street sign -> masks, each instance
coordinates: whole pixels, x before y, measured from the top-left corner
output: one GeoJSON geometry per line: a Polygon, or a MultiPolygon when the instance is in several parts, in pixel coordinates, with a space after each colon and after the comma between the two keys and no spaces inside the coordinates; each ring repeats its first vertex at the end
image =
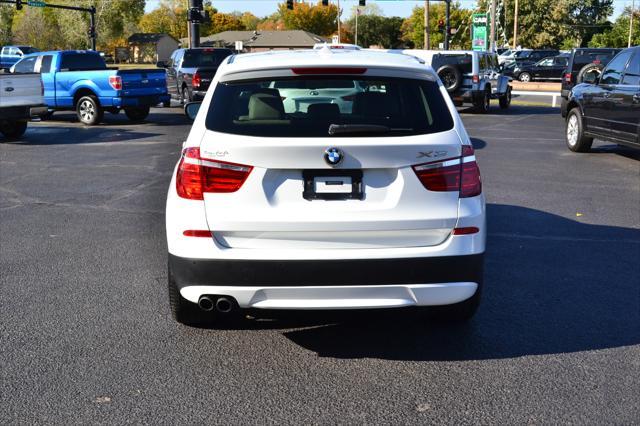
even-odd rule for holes
{"type": "Polygon", "coordinates": [[[488,32],[487,30],[489,22],[489,18],[486,13],[472,14],[472,49],[478,51],[483,51],[487,49],[488,45],[488,32]]]}
{"type": "Polygon", "coordinates": [[[238,51],[242,51],[243,49],[243,41],[235,41],[235,50],[238,51]]]}
{"type": "Polygon", "coordinates": [[[27,2],[27,5],[33,7],[46,7],[46,3],[43,1],[31,0],[27,2]]]}

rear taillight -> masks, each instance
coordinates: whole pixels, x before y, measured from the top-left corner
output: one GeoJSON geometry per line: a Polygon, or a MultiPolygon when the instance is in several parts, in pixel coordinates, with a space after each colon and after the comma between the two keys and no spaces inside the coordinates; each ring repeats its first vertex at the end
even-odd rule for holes
{"type": "Polygon", "coordinates": [[[474,152],[472,146],[462,146],[462,156],[458,158],[412,166],[418,178],[426,189],[437,192],[454,191],[459,191],[461,198],[473,197],[481,194],[482,190],[480,174],[478,166],[476,162],[474,152]]]}
{"type": "Polygon", "coordinates": [[[194,200],[203,200],[204,193],[229,193],[237,191],[243,184],[251,172],[253,167],[208,159],[200,157],[200,149],[191,147],[184,150],[178,167],[176,179],[176,187],[178,195],[183,198],[194,200]]]}
{"type": "Polygon", "coordinates": [[[122,80],[121,76],[110,76],[109,79],[109,83],[111,87],[115,90],[121,90],[122,88],[122,80]]]}
{"type": "Polygon", "coordinates": [[[475,73],[472,77],[472,82],[475,84],[479,83],[479,75],[475,75],[475,73]]]}
{"type": "Polygon", "coordinates": [[[571,83],[572,79],[572,74],[570,73],[565,73],[564,77],[564,81],[567,83],[571,83]]]}
{"type": "Polygon", "coordinates": [[[199,73],[197,72],[193,75],[192,80],[192,84],[193,88],[199,88],[201,84],[201,77],[199,73]]]}

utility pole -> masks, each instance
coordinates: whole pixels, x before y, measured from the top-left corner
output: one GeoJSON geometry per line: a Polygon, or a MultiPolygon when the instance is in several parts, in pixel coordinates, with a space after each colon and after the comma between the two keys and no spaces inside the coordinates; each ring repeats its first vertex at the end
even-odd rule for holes
{"type": "Polygon", "coordinates": [[[429,14],[429,0],[425,0],[424,5],[424,48],[428,50],[430,50],[431,46],[430,45],[430,37],[429,14]]]}
{"type": "Polygon", "coordinates": [[[633,20],[635,9],[635,0],[632,0],[632,3],[630,17],[629,31],[628,40],[628,47],[631,47],[632,38],[633,26],[633,20]]]}
{"type": "Polygon", "coordinates": [[[358,17],[360,13],[360,11],[359,6],[356,6],[355,28],[355,45],[358,45],[358,17]]]}
{"type": "Polygon", "coordinates": [[[445,27],[444,46],[444,50],[449,50],[449,46],[450,30],[451,30],[450,25],[450,6],[451,0],[444,0],[445,2],[445,27]]]}
{"type": "Polygon", "coordinates": [[[492,0],[491,2],[490,21],[490,37],[491,51],[494,52],[496,51],[496,45],[495,47],[496,39],[496,6],[497,8],[496,1],[498,0],[492,0]]]}
{"type": "Polygon", "coordinates": [[[514,22],[513,46],[514,51],[515,50],[517,46],[517,39],[518,19],[518,0],[515,0],[514,22]]]}
{"type": "Polygon", "coordinates": [[[341,17],[340,0],[337,0],[338,16],[338,23],[337,21],[338,27],[338,43],[341,43],[341,17]]]}

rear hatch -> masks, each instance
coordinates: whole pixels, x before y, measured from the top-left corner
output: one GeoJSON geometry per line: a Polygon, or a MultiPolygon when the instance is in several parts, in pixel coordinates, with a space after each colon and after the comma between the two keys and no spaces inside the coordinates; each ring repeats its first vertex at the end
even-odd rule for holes
{"type": "Polygon", "coordinates": [[[116,75],[120,76],[122,80],[122,97],[135,97],[162,94],[167,93],[166,79],[165,70],[161,69],[157,70],[153,69],[146,70],[141,69],[137,70],[118,70],[116,75]]]}
{"type": "Polygon", "coordinates": [[[446,175],[444,160],[458,158],[461,154],[460,138],[453,128],[453,120],[436,81],[371,76],[335,75],[330,76],[294,75],[256,79],[254,72],[252,80],[218,83],[206,120],[207,129],[200,146],[201,161],[212,170],[204,200],[208,225],[219,245],[239,249],[344,249],[430,246],[440,244],[449,236],[457,221],[459,191],[443,189],[456,174],[446,175]],[[295,108],[308,97],[307,93],[282,93],[275,87],[288,85],[291,80],[313,90],[316,81],[323,88],[322,102],[307,103],[306,108],[295,108]],[[345,100],[345,82],[361,90],[345,100]],[[428,190],[418,176],[419,172],[430,175],[432,190],[428,190]],[[284,98],[298,95],[302,98],[288,104],[284,98]],[[428,162],[418,173],[412,166],[428,162]],[[334,89],[338,93],[332,99],[328,94],[334,89]],[[335,81],[334,88],[327,81],[335,81]]]}

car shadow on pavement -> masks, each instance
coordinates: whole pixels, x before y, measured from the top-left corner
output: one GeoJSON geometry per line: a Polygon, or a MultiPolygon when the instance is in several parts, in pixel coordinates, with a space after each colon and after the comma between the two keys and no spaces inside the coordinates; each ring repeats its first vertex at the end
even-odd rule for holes
{"type": "Polygon", "coordinates": [[[116,129],[104,128],[103,126],[85,127],[79,130],[68,127],[58,127],[54,126],[39,126],[29,127],[26,134],[19,141],[12,141],[4,142],[5,144],[20,145],[65,145],[88,144],[116,142],[124,142],[135,140],[162,136],[160,133],[142,132],[120,128],[116,129]]]}
{"type": "Polygon", "coordinates": [[[470,140],[474,150],[479,150],[485,148],[487,144],[486,141],[483,140],[478,138],[470,137],[470,140]]]}
{"type": "Polygon", "coordinates": [[[640,161],[640,149],[636,149],[625,146],[614,144],[606,144],[605,144],[592,147],[590,153],[599,154],[609,154],[613,153],[627,158],[640,161]]]}
{"type": "MultiPolygon", "coordinates": [[[[491,204],[487,206],[489,231],[482,305],[473,320],[464,326],[433,323],[402,310],[377,314],[351,313],[339,319],[311,324],[298,324],[303,328],[283,332],[288,339],[322,357],[347,358],[373,358],[414,361],[495,359],[604,349],[639,344],[640,300],[638,296],[640,277],[640,229],[585,224],[540,211],[516,206],[491,204]]],[[[292,326],[296,323],[284,320],[282,326],[292,326]]]]}

